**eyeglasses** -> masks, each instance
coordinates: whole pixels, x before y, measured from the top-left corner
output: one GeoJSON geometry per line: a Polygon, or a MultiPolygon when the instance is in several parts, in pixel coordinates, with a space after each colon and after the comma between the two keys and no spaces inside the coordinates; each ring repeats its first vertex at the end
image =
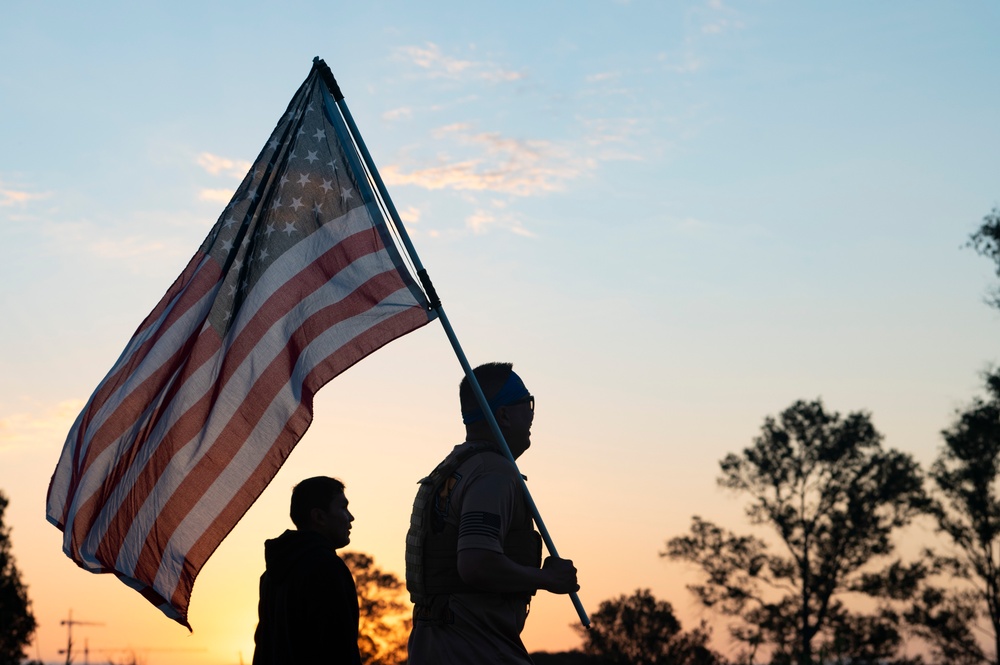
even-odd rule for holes
{"type": "Polygon", "coordinates": [[[532,412],[534,411],[535,407],[535,400],[534,396],[529,395],[521,399],[511,403],[510,406],[523,405],[527,405],[532,412]]]}

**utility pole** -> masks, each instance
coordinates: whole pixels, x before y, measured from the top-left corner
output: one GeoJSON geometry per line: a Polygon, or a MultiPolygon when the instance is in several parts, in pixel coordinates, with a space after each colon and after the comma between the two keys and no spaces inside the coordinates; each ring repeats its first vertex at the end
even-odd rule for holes
{"type": "Polygon", "coordinates": [[[204,647],[200,648],[181,648],[159,647],[130,647],[108,648],[95,648],[90,650],[96,653],[109,654],[114,654],[114,658],[107,661],[112,665],[137,665],[137,663],[144,662],[138,655],[153,652],[203,652],[208,650],[204,647]]]}
{"type": "MultiPolygon", "coordinates": [[[[72,609],[69,609],[68,619],[60,621],[60,625],[65,625],[67,628],[67,645],[65,650],[59,650],[60,655],[65,653],[66,657],[65,665],[72,665],[73,647],[72,630],[74,625],[104,626],[103,623],[80,621],[72,619],[72,609]]],[[[89,660],[89,649],[85,648],[85,660],[89,660]]]]}

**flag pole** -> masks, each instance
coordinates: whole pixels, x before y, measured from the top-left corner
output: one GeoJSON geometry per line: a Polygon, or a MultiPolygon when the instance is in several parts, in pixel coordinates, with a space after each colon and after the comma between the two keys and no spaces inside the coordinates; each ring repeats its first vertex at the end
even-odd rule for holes
{"type": "MultiPolygon", "coordinates": [[[[517,470],[517,465],[479,383],[454,331],[430,279],[419,258],[356,124],[347,106],[342,93],[330,69],[322,59],[315,57],[313,63],[326,83],[333,98],[346,122],[353,139],[372,178],[404,246],[416,269],[417,276],[429,299],[431,307],[435,310],[495,438],[499,443],[502,451],[517,470]]],[[[559,558],[558,553],[522,475],[518,472],[518,477],[532,515],[550,555],[559,558]]],[[[591,622],[577,593],[573,591],[570,596],[583,626],[589,629],[591,622]]]]}

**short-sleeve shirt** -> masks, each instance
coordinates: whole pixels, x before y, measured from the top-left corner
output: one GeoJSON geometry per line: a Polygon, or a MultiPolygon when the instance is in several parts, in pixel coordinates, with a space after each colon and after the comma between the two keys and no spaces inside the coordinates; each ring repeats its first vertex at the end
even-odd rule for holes
{"type": "MultiPolygon", "coordinates": [[[[412,665],[444,665],[464,663],[503,664],[528,664],[532,662],[520,638],[527,612],[530,595],[482,592],[451,594],[449,598],[449,620],[443,625],[416,620],[410,636],[408,662],[412,665]]],[[[438,502],[436,517],[458,527],[458,550],[482,549],[503,553],[504,538],[513,526],[520,525],[530,528],[531,519],[517,469],[507,458],[491,451],[472,456],[456,469],[448,496],[438,502]]]]}

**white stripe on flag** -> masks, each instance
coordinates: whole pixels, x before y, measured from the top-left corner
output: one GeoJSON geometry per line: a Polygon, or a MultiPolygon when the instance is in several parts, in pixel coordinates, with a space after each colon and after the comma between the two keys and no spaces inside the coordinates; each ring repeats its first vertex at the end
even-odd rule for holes
{"type": "MultiPolygon", "coordinates": [[[[290,330],[296,330],[315,312],[341,301],[353,293],[358,285],[378,273],[394,270],[384,249],[355,260],[337,275],[337,279],[312,293],[286,315],[273,324],[227,381],[216,398],[210,415],[203,429],[174,455],[168,467],[163,470],[153,491],[136,514],[125,542],[139,544],[138,548],[124,547],[119,554],[115,569],[129,575],[133,574],[141,548],[159,513],[188,473],[209,450],[253,390],[259,368],[268,366],[284,349],[290,330]]],[[[234,326],[225,347],[187,379],[150,436],[150,440],[161,441],[182,416],[209,391],[216,388],[215,381],[222,359],[249,322],[241,317],[234,326]]],[[[405,307],[417,305],[410,292],[404,288],[382,301],[381,306],[344,321],[327,331],[325,353],[309,366],[309,370],[334,350],[405,307]]],[[[257,313],[277,288],[265,288],[277,281],[270,279],[272,268],[279,274],[291,266],[308,264],[329,249],[332,233],[325,243],[313,238],[321,233],[321,229],[301,243],[301,256],[287,256],[299,251],[294,248],[272,265],[254,290],[240,312],[257,313]]],[[[101,512],[83,548],[87,553],[95,551],[136,479],[156,452],[155,446],[144,446],[114,495],[101,512]]],[[[301,395],[287,397],[284,413],[271,415],[275,420],[270,434],[254,440],[267,443],[261,454],[266,453],[275,437],[282,431],[288,418],[298,407],[301,395]]],[[[346,227],[352,232],[357,228],[356,220],[350,220],[346,227]]],[[[300,384],[304,376],[292,378],[300,384]]],[[[314,343],[309,346],[310,351],[317,348],[314,343]]]]}
{"type": "MultiPolygon", "coordinates": [[[[157,591],[168,598],[172,595],[183,570],[182,554],[186,554],[232,498],[234,487],[242,487],[270,451],[270,445],[283,430],[288,419],[301,403],[301,388],[308,374],[329,355],[329,349],[343,338],[344,330],[349,330],[352,339],[357,336],[361,318],[370,327],[395,314],[394,308],[389,308],[390,313],[380,313],[376,320],[371,320],[371,311],[366,311],[327,330],[313,341],[302,353],[290,378],[271,402],[252,433],[241,447],[239,452],[221,473],[205,495],[188,514],[175,532],[165,550],[176,555],[163,557],[154,586],[157,591]]],[[[410,297],[409,291],[405,287],[387,297],[382,303],[388,304],[399,300],[400,296],[410,297]]],[[[164,475],[174,475],[168,470],[164,475]]]]}

